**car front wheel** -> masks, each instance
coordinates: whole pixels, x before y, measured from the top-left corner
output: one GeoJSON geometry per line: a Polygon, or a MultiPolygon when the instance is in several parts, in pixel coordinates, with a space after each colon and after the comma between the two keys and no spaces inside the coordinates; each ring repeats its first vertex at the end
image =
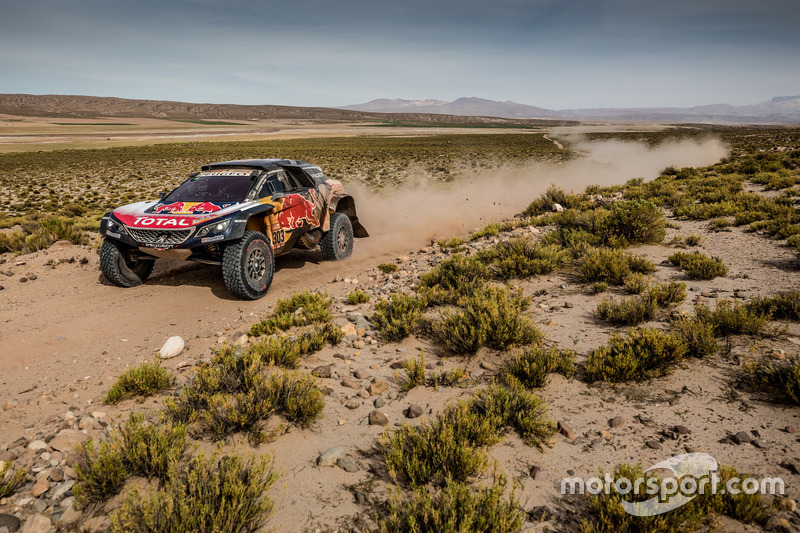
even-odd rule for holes
{"type": "Polygon", "coordinates": [[[153,269],[155,260],[141,258],[135,249],[120,242],[105,238],[100,250],[100,268],[105,277],[113,284],[122,287],[134,287],[142,284],[149,276],[153,269]]]}
{"type": "Polygon", "coordinates": [[[247,300],[255,300],[264,296],[269,289],[274,275],[274,258],[271,244],[265,235],[259,232],[247,231],[240,240],[228,246],[223,252],[223,278],[227,287],[234,296],[247,300]]]}

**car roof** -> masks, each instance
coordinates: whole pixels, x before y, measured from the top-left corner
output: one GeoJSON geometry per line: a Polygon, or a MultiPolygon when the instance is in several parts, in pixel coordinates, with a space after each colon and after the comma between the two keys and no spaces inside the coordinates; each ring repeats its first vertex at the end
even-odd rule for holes
{"type": "Polygon", "coordinates": [[[281,159],[250,159],[246,160],[236,160],[207,164],[201,167],[203,171],[226,168],[249,168],[267,170],[272,170],[286,166],[301,167],[313,167],[317,166],[306,162],[297,160],[281,159]]]}

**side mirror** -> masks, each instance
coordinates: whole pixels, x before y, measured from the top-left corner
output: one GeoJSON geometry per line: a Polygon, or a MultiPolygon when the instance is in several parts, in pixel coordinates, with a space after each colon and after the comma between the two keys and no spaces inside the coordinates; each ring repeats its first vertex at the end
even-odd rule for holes
{"type": "Polygon", "coordinates": [[[286,194],[283,192],[276,192],[272,194],[272,200],[279,200],[285,198],[286,194]]]}

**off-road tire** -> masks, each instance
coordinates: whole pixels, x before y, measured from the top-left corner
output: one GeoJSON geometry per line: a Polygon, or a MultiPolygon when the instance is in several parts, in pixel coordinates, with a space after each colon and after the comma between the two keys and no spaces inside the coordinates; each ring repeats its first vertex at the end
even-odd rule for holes
{"type": "Polygon", "coordinates": [[[149,276],[153,269],[155,260],[140,259],[131,254],[132,248],[116,240],[105,238],[100,250],[100,268],[105,277],[113,284],[122,287],[134,287],[142,284],[149,276]]]}
{"type": "Polygon", "coordinates": [[[254,300],[262,298],[270,288],[274,274],[274,257],[270,241],[263,233],[252,231],[246,231],[240,240],[227,246],[223,253],[223,263],[222,268],[225,285],[233,295],[241,299],[254,300]]]}
{"type": "Polygon", "coordinates": [[[351,222],[346,214],[337,212],[332,214],[330,218],[330,230],[324,234],[320,242],[321,251],[324,259],[329,260],[344,260],[352,254],[354,236],[351,222]]]}

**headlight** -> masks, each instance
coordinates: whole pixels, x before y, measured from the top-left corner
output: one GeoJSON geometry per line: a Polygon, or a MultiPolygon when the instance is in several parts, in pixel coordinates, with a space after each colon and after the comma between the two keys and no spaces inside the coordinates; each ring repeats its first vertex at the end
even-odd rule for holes
{"type": "Polygon", "coordinates": [[[106,227],[107,231],[111,231],[117,233],[124,234],[128,233],[127,232],[124,225],[114,220],[109,218],[106,227]]]}
{"type": "Polygon", "coordinates": [[[230,225],[231,219],[227,219],[219,222],[209,224],[199,229],[195,237],[202,237],[212,233],[217,233],[215,234],[223,233],[228,227],[230,225]]]}

